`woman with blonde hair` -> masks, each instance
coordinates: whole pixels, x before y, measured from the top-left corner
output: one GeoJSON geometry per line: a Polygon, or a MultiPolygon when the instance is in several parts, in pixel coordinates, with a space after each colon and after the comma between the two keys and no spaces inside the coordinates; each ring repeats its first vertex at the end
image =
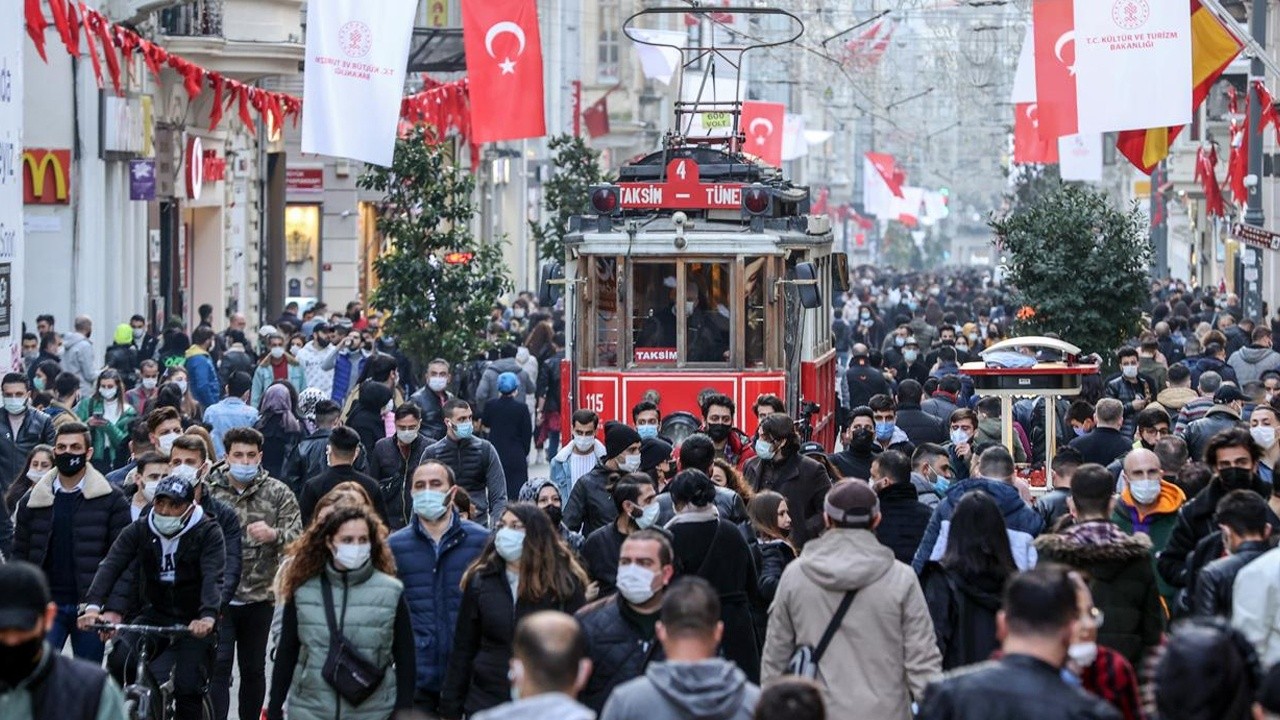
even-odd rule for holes
{"type": "Polygon", "coordinates": [[[322,522],[314,523],[292,547],[292,558],[282,582],[280,597],[285,604],[266,717],[272,720],[282,720],[287,699],[289,720],[385,720],[395,711],[412,709],[415,683],[415,651],[410,617],[403,596],[403,585],[395,576],[394,558],[386,542],[386,527],[366,508],[338,504],[322,522]],[[365,667],[371,674],[351,674],[347,682],[335,683],[326,668],[336,664],[341,677],[345,667],[365,667]]]}

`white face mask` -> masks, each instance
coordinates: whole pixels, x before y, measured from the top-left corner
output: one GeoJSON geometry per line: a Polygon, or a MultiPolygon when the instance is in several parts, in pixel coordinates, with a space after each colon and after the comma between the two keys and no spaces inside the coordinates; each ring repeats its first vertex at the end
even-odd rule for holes
{"type": "Polygon", "coordinates": [[[283,357],[285,353],[285,348],[281,346],[277,346],[270,349],[270,355],[275,359],[279,359],[283,357]]]}
{"type": "Polygon", "coordinates": [[[172,382],[178,387],[181,392],[185,394],[188,388],[188,382],[185,380],[176,380],[172,382]]]}
{"type": "Polygon", "coordinates": [[[43,476],[47,471],[44,471],[36,469],[31,469],[26,472],[26,477],[33,482],[38,482],[43,476]]]}
{"type": "Polygon", "coordinates": [[[371,545],[367,543],[358,543],[354,544],[338,544],[333,551],[333,556],[335,563],[340,569],[351,570],[359,568],[366,564],[369,560],[371,555],[371,545]]]}
{"type": "Polygon", "coordinates": [[[178,432],[170,432],[158,437],[157,448],[166,457],[170,456],[173,445],[176,440],[181,434],[178,432]]]}
{"type": "Polygon", "coordinates": [[[1089,667],[1093,664],[1097,657],[1098,648],[1096,642],[1080,642],[1078,643],[1073,643],[1069,646],[1068,655],[1071,661],[1081,668],[1089,667]]]}
{"type": "Polygon", "coordinates": [[[583,436],[575,435],[573,438],[574,447],[581,453],[585,453],[593,449],[595,445],[595,438],[593,435],[583,436]]]}
{"type": "Polygon", "coordinates": [[[638,471],[641,461],[641,457],[638,453],[634,455],[624,456],[619,463],[619,468],[624,472],[630,473],[638,471]]]}
{"type": "Polygon", "coordinates": [[[403,444],[408,445],[412,444],[414,440],[418,437],[418,430],[414,429],[415,430],[397,430],[396,435],[397,439],[403,444]]]}
{"type": "Polygon", "coordinates": [[[158,486],[160,481],[151,481],[149,482],[144,482],[141,489],[142,495],[146,502],[153,502],[155,491],[158,486]]]}
{"type": "Polygon", "coordinates": [[[1276,442],[1276,428],[1269,426],[1257,426],[1250,428],[1250,433],[1257,444],[1264,449],[1270,448],[1276,442]]]}
{"type": "Polygon", "coordinates": [[[618,568],[616,579],[616,586],[619,592],[626,601],[634,605],[640,605],[649,601],[656,593],[653,587],[654,580],[658,575],[654,572],[635,564],[628,564],[618,568]]]}
{"type": "Polygon", "coordinates": [[[100,394],[103,399],[108,400],[112,400],[116,397],[118,390],[115,386],[100,388],[100,394]]]}
{"type": "Polygon", "coordinates": [[[696,301],[686,301],[685,305],[686,307],[686,313],[692,313],[696,306],[696,301]]]}
{"type": "Polygon", "coordinates": [[[1161,491],[1161,481],[1157,479],[1153,480],[1129,480],[1129,486],[1130,492],[1134,500],[1138,503],[1144,505],[1148,505],[1155,501],[1159,496],[1161,491]]]}
{"type": "Polygon", "coordinates": [[[1126,365],[1121,368],[1123,374],[1125,378],[1132,379],[1136,378],[1138,374],[1138,366],[1134,365],[1126,365]]]}
{"type": "Polygon", "coordinates": [[[158,383],[158,379],[153,377],[147,377],[141,379],[141,385],[144,389],[149,390],[154,389],[158,383]]]}
{"type": "Polygon", "coordinates": [[[442,392],[447,386],[449,378],[437,376],[428,379],[428,385],[431,390],[435,392],[442,392]]]}

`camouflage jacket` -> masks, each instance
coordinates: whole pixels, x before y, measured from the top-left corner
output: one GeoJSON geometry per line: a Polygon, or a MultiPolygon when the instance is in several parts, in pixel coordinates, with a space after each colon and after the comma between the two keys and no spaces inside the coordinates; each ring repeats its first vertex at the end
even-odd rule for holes
{"type": "Polygon", "coordinates": [[[236,602],[249,603],[274,600],[273,583],[286,546],[300,536],[303,530],[299,507],[294,493],[282,482],[261,471],[241,493],[234,485],[229,474],[223,469],[214,469],[207,478],[214,497],[230,506],[238,515],[243,532],[242,541],[243,568],[240,581],[234,597],[236,602]],[[274,542],[260,543],[252,538],[246,528],[259,520],[278,532],[274,542]]]}

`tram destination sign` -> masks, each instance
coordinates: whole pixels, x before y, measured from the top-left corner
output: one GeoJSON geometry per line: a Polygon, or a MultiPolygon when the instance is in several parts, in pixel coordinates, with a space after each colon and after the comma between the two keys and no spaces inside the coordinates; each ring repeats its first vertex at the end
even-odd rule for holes
{"type": "Polygon", "coordinates": [[[741,206],[743,183],[721,183],[701,184],[698,164],[690,159],[674,159],[667,164],[666,182],[637,182],[619,183],[621,208],[630,209],[717,209],[738,210],[741,206]]]}
{"type": "Polygon", "coordinates": [[[1233,223],[1231,230],[1231,235],[1244,244],[1256,248],[1275,251],[1280,249],[1280,235],[1265,229],[1241,223],[1233,223]]]}

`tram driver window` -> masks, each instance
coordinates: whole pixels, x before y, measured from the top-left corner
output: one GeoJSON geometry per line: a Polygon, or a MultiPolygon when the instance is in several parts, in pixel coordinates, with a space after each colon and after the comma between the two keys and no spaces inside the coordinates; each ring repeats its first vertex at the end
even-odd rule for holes
{"type": "Polygon", "coordinates": [[[677,330],[675,310],[677,300],[676,263],[648,263],[640,262],[632,264],[631,273],[633,348],[635,365],[675,365],[677,358],[677,330]]]}
{"type": "Polygon", "coordinates": [[[729,361],[731,312],[734,302],[730,295],[731,290],[730,267],[728,263],[703,263],[691,262],[686,265],[686,285],[683,300],[683,308],[687,314],[686,347],[686,361],[690,363],[725,363],[729,361]]]}

